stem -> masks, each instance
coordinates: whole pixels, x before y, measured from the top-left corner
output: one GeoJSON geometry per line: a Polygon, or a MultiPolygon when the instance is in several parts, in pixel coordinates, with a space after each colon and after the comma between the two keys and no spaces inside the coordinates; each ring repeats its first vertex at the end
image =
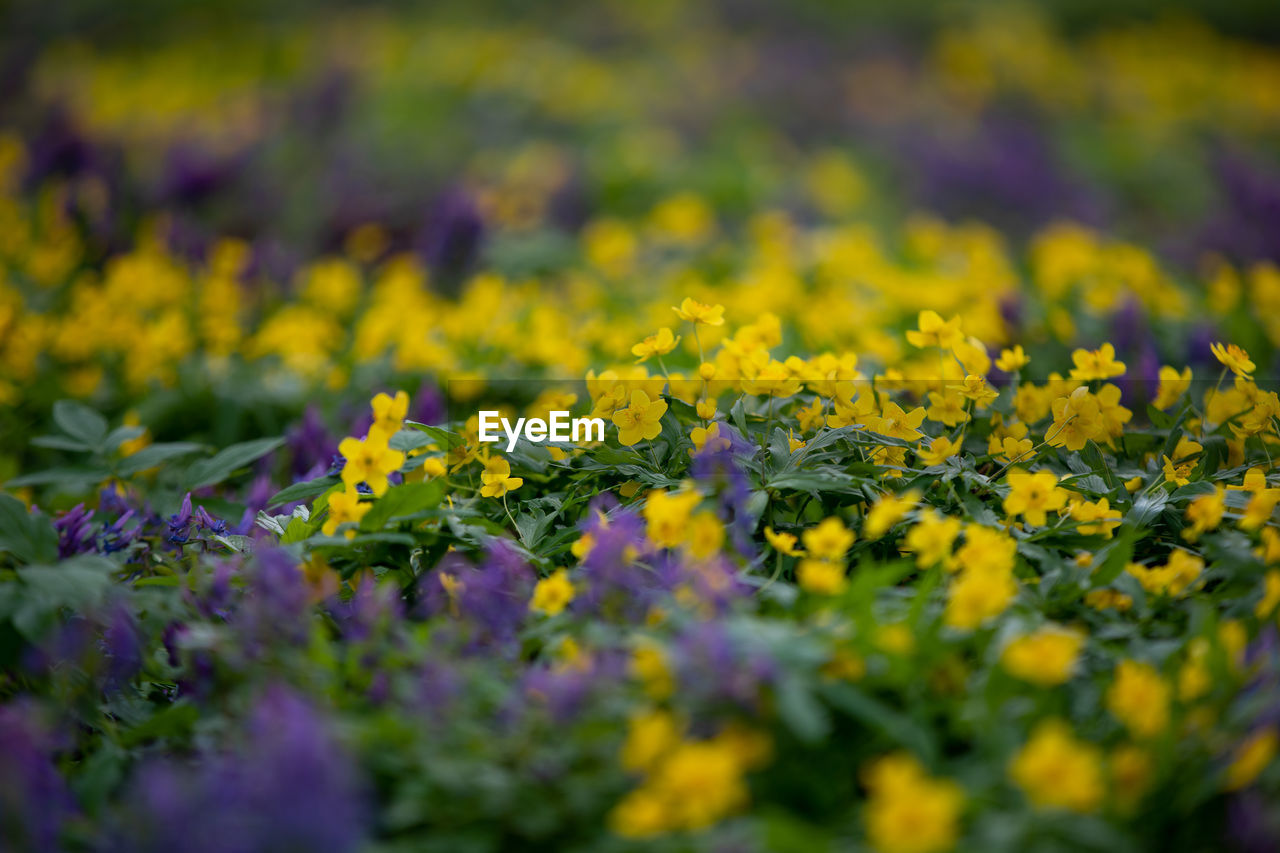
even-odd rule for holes
{"type": "Polygon", "coordinates": [[[999,479],[999,476],[1029,453],[1033,459],[1038,452],[1048,445],[1050,441],[1058,435],[1077,415],[1073,414],[1061,424],[1058,429],[1051,436],[1047,435],[1045,439],[1038,445],[1030,450],[1022,453],[1012,459],[998,471],[989,479],[994,480],[999,479]]]}

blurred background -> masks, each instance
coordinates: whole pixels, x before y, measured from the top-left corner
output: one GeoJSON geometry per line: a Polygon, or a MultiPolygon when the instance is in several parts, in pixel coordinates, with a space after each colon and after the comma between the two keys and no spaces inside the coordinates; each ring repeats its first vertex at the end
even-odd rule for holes
{"type": "MultiPolygon", "coordinates": [[[[695,193],[729,222],[763,208],[785,209],[800,221],[849,216],[891,223],[922,209],[952,220],[979,219],[1018,239],[1055,220],[1075,220],[1154,248],[1172,262],[1194,266],[1210,251],[1242,263],[1280,255],[1280,50],[1280,10],[1269,2],[1048,2],[1035,4],[722,0],[532,4],[511,2],[363,3],[228,0],[200,3],[10,0],[0,39],[0,123],[26,146],[19,179],[28,190],[62,180],[92,251],[106,255],[132,243],[139,218],[163,210],[175,249],[198,256],[219,236],[240,236],[257,246],[256,260],[282,280],[304,259],[353,245],[367,253],[413,250],[444,274],[486,261],[518,273],[556,266],[564,238],[593,217],[644,215],[676,190],[695,193]]],[[[675,203],[662,215],[689,228],[698,211],[675,203]]]]}

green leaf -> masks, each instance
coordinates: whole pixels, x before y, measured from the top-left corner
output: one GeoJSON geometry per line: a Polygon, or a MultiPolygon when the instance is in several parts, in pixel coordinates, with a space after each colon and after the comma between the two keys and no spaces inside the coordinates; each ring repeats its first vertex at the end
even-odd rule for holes
{"type": "Polygon", "coordinates": [[[75,452],[86,452],[94,449],[81,441],[63,436],[37,436],[30,441],[33,446],[51,449],[75,452]]]}
{"type": "Polygon", "coordinates": [[[236,444],[224,449],[208,459],[197,462],[187,470],[185,480],[188,489],[195,489],[223,482],[235,472],[280,447],[284,442],[284,437],[274,437],[255,440],[236,444]]]}
{"type": "Polygon", "coordinates": [[[30,512],[25,504],[10,495],[0,493],[0,551],[11,553],[19,563],[35,564],[56,561],[58,554],[58,537],[50,518],[43,514],[30,512]]]}
{"type": "Polygon", "coordinates": [[[463,436],[440,427],[424,424],[406,419],[405,424],[421,431],[432,437],[438,443],[447,449],[466,444],[466,440],[463,436]]]}
{"type": "Polygon", "coordinates": [[[122,425],[111,431],[104,441],[104,450],[110,452],[115,450],[123,444],[141,437],[146,433],[146,428],[141,426],[122,425]]]}
{"type": "Polygon", "coordinates": [[[157,466],[165,461],[202,450],[204,446],[193,442],[173,442],[152,444],[121,460],[116,466],[116,473],[122,477],[130,477],[140,472],[157,466]]]}
{"type": "Polygon", "coordinates": [[[13,624],[24,637],[31,641],[39,641],[55,623],[64,607],[74,613],[84,613],[101,605],[112,583],[111,576],[116,567],[110,560],[94,555],[81,555],[53,565],[30,566],[16,571],[26,590],[13,617],[13,624]]]}
{"type": "Polygon", "coordinates": [[[65,486],[73,490],[90,488],[97,483],[109,478],[110,472],[103,468],[52,468],[14,478],[4,485],[8,488],[15,488],[27,486],[56,484],[65,486]]]}
{"type": "Polygon", "coordinates": [[[278,492],[268,502],[266,507],[270,508],[292,502],[311,499],[325,492],[340,482],[338,477],[326,475],[318,478],[293,484],[278,492]]]}
{"type": "Polygon", "coordinates": [[[379,530],[393,519],[411,516],[424,510],[437,507],[444,494],[443,481],[433,480],[423,483],[410,483],[392,487],[380,498],[375,501],[372,507],[362,520],[360,526],[361,530],[368,531],[379,530]]]}
{"type": "Polygon", "coordinates": [[[68,435],[95,449],[101,447],[106,437],[108,429],[108,422],[101,414],[79,402],[71,400],[58,400],[53,407],[53,417],[56,424],[68,435]]]}

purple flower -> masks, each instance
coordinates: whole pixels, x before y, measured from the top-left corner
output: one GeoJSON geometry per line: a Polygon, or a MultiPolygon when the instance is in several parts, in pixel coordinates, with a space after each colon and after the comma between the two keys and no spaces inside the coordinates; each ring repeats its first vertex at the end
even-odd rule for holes
{"type": "Polygon", "coordinates": [[[58,547],[60,560],[94,550],[93,517],[95,511],[86,509],[84,504],[80,503],[54,520],[54,526],[58,533],[59,541],[58,547]]]}
{"type": "Polygon", "coordinates": [[[0,847],[13,850],[52,851],[62,849],[58,842],[61,828],[74,812],[75,804],[53,761],[54,743],[49,734],[34,717],[33,708],[24,704],[0,706],[0,847]]]}
{"type": "Polygon", "coordinates": [[[244,739],[226,754],[204,754],[193,765],[166,761],[144,767],[118,819],[113,848],[122,851],[234,851],[248,853],[302,850],[335,853],[359,849],[365,837],[367,816],[361,788],[349,759],[329,731],[328,725],[307,701],[284,687],[272,686],[258,700],[246,721],[244,739]]]}

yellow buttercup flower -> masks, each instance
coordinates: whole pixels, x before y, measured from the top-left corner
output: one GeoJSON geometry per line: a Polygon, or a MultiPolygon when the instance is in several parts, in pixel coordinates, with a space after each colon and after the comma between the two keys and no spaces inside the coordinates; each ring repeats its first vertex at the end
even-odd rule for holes
{"type": "Polygon", "coordinates": [[[679,307],[673,307],[673,309],[681,319],[697,325],[720,326],[724,324],[724,305],[710,305],[698,302],[692,298],[686,297],[679,307]]]}
{"type": "Polygon", "coordinates": [[[373,413],[373,423],[369,431],[377,430],[388,438],[399,431],[407,414],[410,401],[408,394],[403,391],[397,391],[394,398],[384,393],[377,394],[371,401],[371,406],[373,413]]]}
{"type": "Polygon", "coordinates": [[[801,556],[803,552],[795,547],[798,540],[794,534],[775,532],[772,527],[766,527],[764,532],[767,541],[774,549],[787,556],[801,556]]]}
{"type": "Polygon", "coordinates": [[[920,496],[918,491],[913,490],[900,495],[885,492],[869,509],[864,520],[864,534],[871,539],[880,538],[909,511],[918,503],[920,496]]]}
{"type": "Polygon", "coordinates": [[[984,408],[999,396],[997,392],[987,384],[983,376],[968,374],[961,385],[948,385],[947,390],[956,392],[963,398],[974,402],[978,408],[984,408]]]}
{"type": "Polygon", "coordinates": [[[615,412],[612,416],[612,421],[618,429],[618,439],[621,444],[631,446],[642,440],[652,440],[661,433],[661,419],[668,409],[668,404],[662,399],[653,400],[642,390],[636,389],[631,392],[628,406],[615,412]]]}
{"type": "Polygon", "coordinates": [[[519,477],[512,477],[509,462],[502,456],[492,456],[484,462],[484,468],[480,476],[482,484],[480,494],[484,497],[502,498],[506,493],[522,487],[524,480],[519,477]]]}
{"type": "Polygon", "coordinates": [[[945,460],[959,455],[962,448],[962,440],[952,441],[945,436],[939,436],[932,440],[927,449],[917,449],[917,457],[926,465],[930,466],[943,464],[945,460]]]}
{"type": "Polygon", "coordinates": [[[706,510],[694,514],[689,522],[686,544],[691,555],[699,559],[707,559],[719,553],[725,538],[725,529],[723,524],[713,511],[706,510]]]}
{"type": "Polygon", "coordinates": [[[1280,735],[1274,726],[1260,730],[1239,745],[1233,753],[1231,762],[1227,769],[1224,788],[1229,791],[1239,790],[1251,785],[1274,759],[1280,746],[1280,735]]]}
{"type": "Polygon", "coordinates": [[[664,355],[671,352],[681,340],[681,336],[674,336],[670,328],[663,327],[654,334],[645,338],[631,349],[632,353],[638,357],[638,362],[645,362],[649,357],[664,355]]]}
{"type": "Polygon", "coordinates": [[[906,332],[907,341],[917,348],[936,346],[948,351],[963,340],[963,335],[960,330],[960,317],[955,316],[945,322],[937,312],[930,310],[924,310],[919,313],[917,320],[917,330],[910,330],[906,332]]]}
{"type": "Polygon", "coordinates": [[[1106,343],[1096,350],[1077,349],[1071,354],[1075,366],[1070,372],[1071,378],[1081,381],[1103,380],[1124,375],[1127,365],[1115,360],[1115,350],[1112,344],[1106,343]]]}
{"type": "Polygon", "coordinates": [[[1076,531],[1084,535],[1101,535],[1108,539],[1112,538],[1114,530],[1118,528],[1122,522],[1121,511],[1110,508],[1109,499],[1104,497],[1095,502],[1077,500],[1070,502],[1069,513],[1071,519],[1080,523],[1076,531]]]}
{"type": "Polygon", "coordinates": [[[1237,377],[1248,378],[1257,367],[1244,349],[1234,344],[1214,343],[1210,346],[1212,353],[1218,361],[1234,373],[1237,377]]]}
{"type": "Polygon", "coordinates": [[[1117,666],[1114,680],[1106,695],[1106,704],[1109,711],[1126,726],[1134,737],[1145,738],[1160,734],[1168,726],[1170,691],[1169,685],[1150,664],[1125,659],[1117,666]]]}
{"type": "Polygon", "coordinates": [[[1182,397],[1189,388],[1192,378],[1192,372],[1189,367],[1185,368],[1180,372],[1174,367],[1166,365],[1161,367],[1158,374],[1159,382],[1156,397],[1152,404],[1156,408],[1162,410],[1168,409],[1182,397]]]}
{"type": "Polygon", "coordinates": [[[1225,509],[1225,489],[1219,484],[1212,493],[1198,497],[1189,504],[1186,511],[1186,519],[1192,523],[1191,527],[1183,529],[1182,534],[1183,538],[1190,542],[1194,542],[1205,532],[1215,529],[1221,522],[1225,509]]]}
{"type": "Polygon", "coordinates": [[[951,427],[967,422],[971,419],[966,406],[966,398],[960,393],[949,391],[944,393],[928,392],[928,398],[931,404],[927,410],[927,416],[932,420],[940,422],[951,427]]]}
{"type": "Polygon", "coordinates": [[[1001,663],[1004,669],[1017,678],[1045,687],[1058,685],[1066,682],[1074,672],[1077,660],[1085,642],[1085,634],[1080,630],[1051,624],[1016,638],[1005,647],[1001,657],[1001,663]]]}
{"type": "Polygon", "coordinates": [[[1097,747],[1076,739],[1067,724],[1058,720],[1048,720],[1038,725],[1027,742],[1009,764],[1009,774],[1034,805],[1041,808],[1059,808],[1081,813],[1095,812],[1101,802],[1104,790],[1101,754],[1097,747]]]}
{"type": "MultiPolygon", "coordinates": [[[[327,536],[333,536],[342,524],[349,523],[358,523],[371,508],[372,503],[361,503],[359,494],[352,486],[348,486],[342,491],[336,491],[330,494],[328,500],[328,515],[322,529],[322,533],[327,536]]],[[[354,530],[348,529],[345,533],[346,538],[352,538],[356,535],[354,530]]]]}
{"type": "Polygon", "coordinates": [[[1057,486],[1057,476],[1050,471],[1044,470],[1033,473],[1017,468],[1010,470],[1007,479],[1010,489],[1003,502],[1003,509],[1011,516],[1021,515],[1030,525],[1043,526],[1047,521],[1047,513],[1061,509],[1066,505],[1068,493],[1057,486]]]}
{"type": "Polygon", "coordinates": [[[539,580],[535,586],[529,606],[531,611],[550,616],[556,616],[574,599],[575,589],[565,569],[559,569],[547,577],[539,580]]]}
{"type": "Polygon", "coordinates": [[[378,430],[371,430],[364,440],[347,437],[339,444],[339,453],[346,459],[340,479],[349,487],[353,488],[360,483],[366,483],[376,496],[384,495],[389,486],[388,475],[398,470],[405,462],[405,453],[388,448],[388,434],[378,430]]]}
{"type": "Polygon", "coordinates": [[[995,363],[997,368],[1006,373],[1012,373],[1017,371],[1029,364],[1030,360],[1021,345],[1016,345],[1011,348],[1003,349],[995,363]]]}
{"type": "Polygon", "coordinates": [[[643,512],[646,521],[648,538],[655,546],[672,548],[677,547],[685,540],[689,518],[693,510],[701,500],[701,495],[693,491],[685,491],[673,493],[662,490],[654,490],[649,492],[643,512]]]}
{"type": "Polygon", "coordinates": [[[864,813],[869,843],[879,853],[939,853],[952,849],[956,844],[964,799],[961,787],[949,780],[930,777],[916,759],[905,753],[896,753],[878,759],[864,770],[863,777],[869,793],[864,813]]]}
{"type": "Polygon", "coordinates": [[[927,568],[940,564],[949,570],[954,566],[951,556],[951,549],[961,530],[962,524],[961,519],[950,516],[941,516],[935,511],[931,509],[921,514],[917,523],[911,527],[904,539],[904,550],[915,554],[918,567],[927,568]]]}
{"type": "Polygon", "coordinates": [[[808,554],[816,559],[837,560],[842,558],[852,545],[856,537],[853,531],[849,530],[838,517],[829,517],[814,528],[804,531],[802,538],[808,554]]]}

